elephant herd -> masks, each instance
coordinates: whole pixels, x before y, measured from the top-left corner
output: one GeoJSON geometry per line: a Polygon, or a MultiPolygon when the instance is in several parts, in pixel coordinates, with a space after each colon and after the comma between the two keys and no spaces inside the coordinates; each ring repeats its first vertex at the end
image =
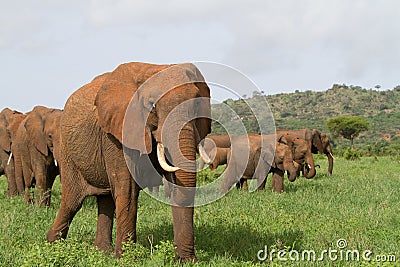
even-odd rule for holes
{"type": "Polygon", "coordinates": [[[56,177],[59,173],[59,168],[56,163],[59,151],[59,124],[62,111],[41,106],[36,106],[33,110],[25,114],[5,108],[0,112],[0,174],[6,174],[8,181],[8,186],[7,195],[12,196],[23,194],[28,202],[34,202],[34,198],[29,194],[29,189],[36,186],[39,192],[38,201],[39,205],[50,206],[51,190],[52,186],[56,177]]]}
{"type": "Polygon", "coordinates": [[[87,196],[96,196],[98,208],[96,237],[94,243],[100,250],[112,251],[112,233],[114,216],[116,220],[115,257],[121,256],[123,242],[136,241],[136,225],[139,193],[141,189],[156,187],[167,181],[174,185],[170,191],[174,236],[175,251],[181,261],[197,261],[194,250],[193,216],[196,181],[196,161],[197,155],[212,168],[227,163],[227,167],[222,190],[227,191],[239,180],[239,186],[245,184],[246,179],[257,178],[260,188],[265,187],[265,178],[269,171],[273,173],[273,188],[280,193],[283,189],[283,176],[286,171],[290,181],[294,181],[301,171],[306,178],[312,178],[315,174],[315,166],[311,153],[327,154],[329,161],[329,174],[332,174],[333,160],[332,149],[326,136],[315,130],[281,131],[269,136],[252,135],[232,137],[211,135],[211,125],[210,90],[199,70],[192,64],[159,65],[135,62],[120,65],[114,70],[96,77],[89,83],[75,91],[68,99],[63,110],[37,106],[25,114],[6,108],[0,113],[0,173],[7,176],[9,196],[23,195],[27,202],[50,206],[51,190],[56,176],[60,174],[62,188],[61,203],[56,217],[46,237],[47,241],[52,242],[66,237],[73,219],[87,196]],[[243,161],[240,157],[246,144],[249,161],[243,161]],[[31,187],[36,187],[39,196],[32,195],[31,187]]]}
{"type": "Polygon", "coordinates": [[[264,189],[268,173],[273,173],[272,180],[272,190],[279,192],[283,192],[283,176],[287,171],[289,181],[294,182],[301,172],[308,179],[315,177],[316,171],[312,154],[322,153],[326,155],[329,161],[328,172],[330,177],[332,174],[334,158],[331,145],[327,136],[315,129],[311,130],[306,128],[299,130],[277,130],[275,134],[265,135],[250,134],[246,136],[237,136],[210,134],[201,143],[199,147],[200,157],[199,168],[203,169],[205,164],[209,164],[209,169],[214,170],[220,165],[226,165],[222,187],[223,192],[229,190],[235,182],[238,188],[247,187],[247,179],[257,179],[258,183],[258,189],[264,189]]]}

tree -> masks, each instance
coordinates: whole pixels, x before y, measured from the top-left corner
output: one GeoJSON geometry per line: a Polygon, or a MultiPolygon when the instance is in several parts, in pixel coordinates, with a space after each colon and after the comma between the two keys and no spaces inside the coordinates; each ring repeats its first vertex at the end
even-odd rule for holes
{"type": "Polygon", "coordinates": [[[339,116],[329,119],[326,123],[328,128],[332,134],[336,137],[341,136],[345,138],[350,140],[351,145],[351,149],[354,150],[354,140],[361,132],[369,129],[369,122],[365,118],[354,116],[339,116]]]}

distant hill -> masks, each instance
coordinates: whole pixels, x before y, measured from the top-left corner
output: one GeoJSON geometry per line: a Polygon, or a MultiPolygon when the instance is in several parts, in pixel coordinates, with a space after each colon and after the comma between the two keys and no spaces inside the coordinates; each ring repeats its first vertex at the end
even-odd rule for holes
{"type": "MultiPolygon", "coordinates": [[[[229,99],[223,102],[234,110],[244,122],[246,129],[250,132],[257,132],[259,131],[247,103],[263,103],[263,101],[255,101],[263,97],[267,101],[275,119],[275,124],[277,129],[288,129],[315,128],[330,135],[325,122],[330,118],[341,115],[348,115],[366,117],[370,122],[370,130],[360,135],[360,137],[355,141],[356,147],[367,149],[367,146],[387,146],[393,143],[400,144],[400,85],[391,90],[382,91],[370,89],[364,89],[358,86],[348,86],[335,84],[332,88],[325,91],[319,92],[310,91],[279,94],[263,96],[258,95],[242,100],[233,100],[229,99]]],[[[212,106],[214,114],[218,114],[220,118],[224,118],[223,124],[228,124],[235,120],[240,119],[230,116],[224,116],[221,104],[212,106]]],[[[333,141],[336,147],[348,147],[348,140],[339,138],[333,141]]],[[[213,125],[213,132],[220,133],[224,132],[223,128],[215,122],[213,125]]],[[[272,123],[266,121],[262,118],[262,123],[272,123]]]]}

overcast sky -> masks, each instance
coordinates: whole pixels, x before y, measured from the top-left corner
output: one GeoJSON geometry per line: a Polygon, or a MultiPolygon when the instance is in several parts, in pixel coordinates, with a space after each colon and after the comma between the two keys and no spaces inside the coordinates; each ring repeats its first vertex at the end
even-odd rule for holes
{"type": "Polygon", "coordinates": [[[229,65],[249,76],[266,94],[310,90],[326,90],[336,83],[343,83],[371,88],[378,84],[384,89],[391,89],[400,83],[400,1],[393,0],[377,1],[316,1],[286,0],[282,1],[250,0],[245,1],[211,0],[194,1],[186,0],[159,0],[155,1],[109,0],[76,1],[72,0],[8,1],[0,0],[0,86],[1,90],[0,108],[9,107],[26,112],[36,105],[62,108],[70,94],[99,74],[115,69],[121,62],[140,61],[155,63],[173,63],[195,61],[212,61],[229,65]]]}

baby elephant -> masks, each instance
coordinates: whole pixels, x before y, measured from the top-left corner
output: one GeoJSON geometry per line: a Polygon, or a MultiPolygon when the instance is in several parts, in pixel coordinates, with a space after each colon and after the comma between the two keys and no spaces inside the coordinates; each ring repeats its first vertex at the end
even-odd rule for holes
{"type": "Polygon", "coordinates": [[[212,170],[216,170],[217,169],[219,165],[223,165],[227,164],[227,157],[228,153],[230,150],[230,148],[228,148],[216,147],[212,148],[210,152],[206,154],[204,150],[203,149],[199,147],[201,161],[205,162],[205,163],[209,164],[209,168],[212,170]]]}
{"type": "Polygon", "coordinates": [[[273,173],[272,184],[272,190],[279,192],[283,192],[283,177],[286,170],[288,173],[288,179],[292,182],[296,179],[298,164],[293,161],[293,156],[291,148],[284,144],[276,142],[275,135],[254,135],[248,136],[235,137],[232,142],[232,150],[228,151],[227,160],[228,158],[227,169],[222,184],[222,191],[226,192],[239,180],[244,184],[246,179],[257,179],[259,190],[264,189],[267,175],[271,172],[273,173]]]}

